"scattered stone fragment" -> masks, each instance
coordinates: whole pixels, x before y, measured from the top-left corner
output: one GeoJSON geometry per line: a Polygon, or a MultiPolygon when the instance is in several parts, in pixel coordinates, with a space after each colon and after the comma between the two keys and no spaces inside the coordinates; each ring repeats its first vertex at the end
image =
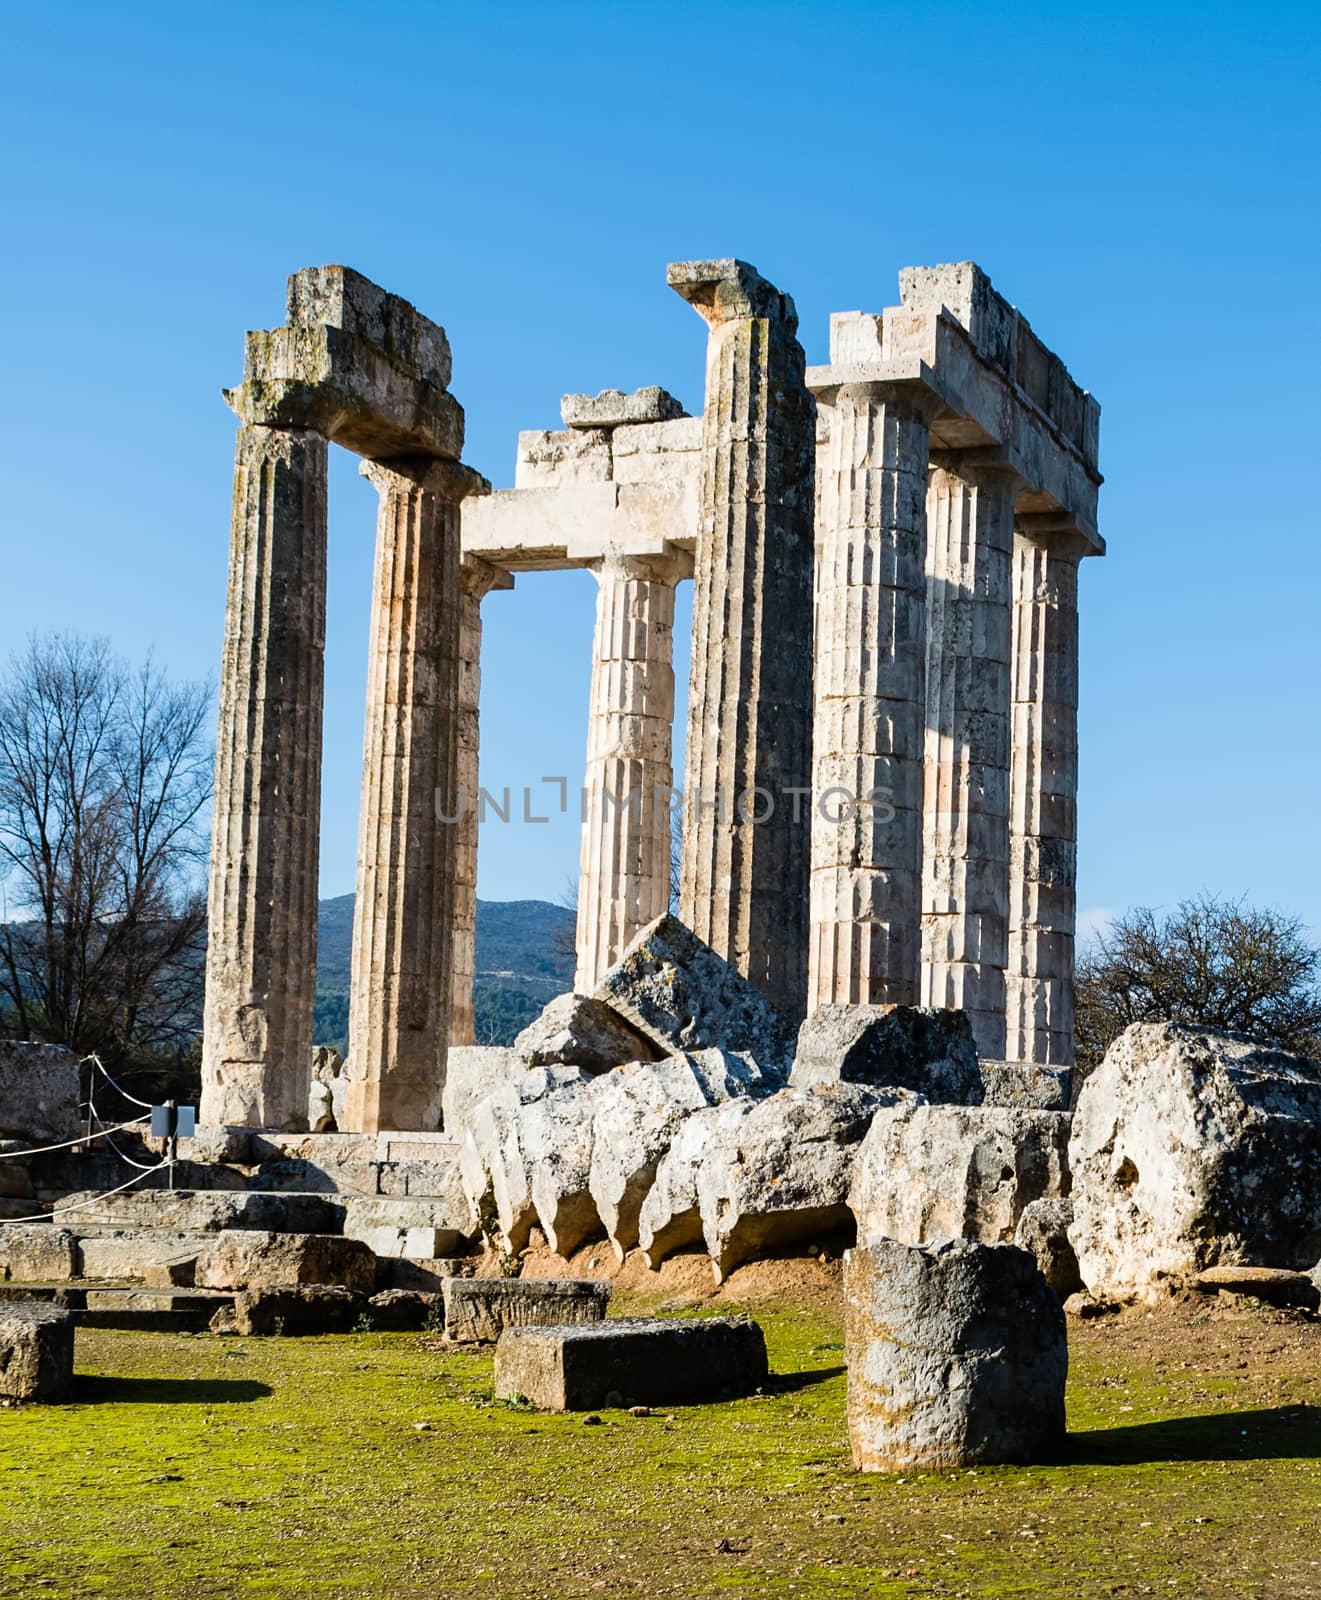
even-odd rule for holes
{"type": "Polygon", "coordinates": [[[596,429],[673,420],[688,415],[679,401],[659,386],[646,386],[629,394],[609,388],[593,396],[582,394],[565,394],[561,402],[561,416],[565,427],[572,429],[596,429]]]}
{"type": "Polygon", "coordinates": [[[658,1054],[656,1043],[628,1024],[617,1012],[593,997],[569,993],[554,998],[539,1017],[517,1036],[513,1049],[530,1067],[560,1064],[579,1067],[590,1073],[600,1073],[627,1062],[655,1060],[658,1054]]]}
{"type": "Polygon", "coordinates": [[[334,1235],[279,1234],[256,1231],[237,1231],[224,1234],[198,1259],[195,1280],[198,1287],[241,1290],[291,1287],[301,1285],[332,1285],[367,1294],[374,1290],[377,1268],[376,1257],[364,1243],[334,1235]]]}
{"type": "Polygon", "coordinates": [[[1063,1302],[1083,1288],[1076,1256],[1068,1236],[1068,1230],[1073,1218],[1072,1204],[1066,1199],[1050,1198],[1033,1201],[1023,1211],[1014,1235],[1014,1242],[1033,1254],[1046,1281],[1063,1302]]]}
{"type": "Polygon", "coordinates": [[[405,1332],[422,1331],[442,1297],[438,1294],[396,1289],[382,1291],[369,1299],[367,1308],[374,1330],[384,1332],[405,1332]]]}
{"type": "Polygon", "coordinates": [[[47,1223],[11,1224],[0,1225],[0,1278],[6,1281],[48,1283],[68,1281],[79,1276],[78,1241],[74,1233],[47,1223]]]}
{"type": "Polygon", "coordinates": [[[618,964],[605,974],[594,995],[654,1042],[662,1055],[716,1048],[752,1056],[768,1079],[784,1081],[793,1055],[793,1029],[753,985],[672,915],[665,915],[641,931],[618,964]]]}
{"type": "Polygon", "coordinates": [[[74,1321],[70,1311],[43,1302],[10,1302],[0,1304],[0,1396],[9,1401],[51,1403],[69,1399],[73,1385],[74,1321]]]}
{"type": "Polygon", "coordinates": [[[1310,1274],[1278,1268],[1229,1265],[1205,1269],[1194,1280],[1194,1287],[1206,1293],[1217,1293],[1255,1298],[1274,1306],[1317,1310],[1321,1303],[1321,1292],[1310,1274]]]}
{"type": "Polygon", "coordinates": [[[503,1332],[496,1349],[495,1393],[498,1399],[520,1394],[533,1405],[546,1411],[589,1410],[607,1405],[610,1393],[630,1395],[635,1404],[652,1406],[706,1400],[725,1393],[748,1394],[765,1380],[769,1369],[761,1327],[747,1317],[707,1319],[622,1319],[570,1327],[514,1327],[503,1332]]]}
{"type": "Polygon", "coordinates": [[[882,1236],[915,1244],[946,1238],[966,1238],[988,1244],[1011,1241],[1023,1212],[1033,1201],[1067,1194],[1069,1118],[1066,1114],[1015,1109],[921,1104],[910,1097],[889,1108],[878,1109],[857,1157],[850,1201],[861,1242],[882,1236]]]}
{"type": "Polygon", "coordinates": [[[1084,1283],[1096,1295],[1149,1298],[1211,1266],[1246,1263],[1306,1270],[1321,1250],[1321,1068],[1311,1061],[1246,1039],[1173,1024],[1134,1024],[1116,1041],[1080,1091],[1070,1143],[1075,1219],[1070,1231],[1084,1283]]]}
{"type": "Polygon", "coordinates": [[[592,1280],[556,1279],[552,1280],[463,1278],[447,1280],[444,1289],[446,1338],[459,1343],[495,1342],[507,1327],[593,1323],[604,1319],[611,1292],[609,1283],[592,1280]]]}
{"type": "Polygon", "coordinates": [[[1088,1320],[1112,1314],[1120,1309],[1117,1302],[1080,1291],[1069,1296],[1063,1304],[1066,1315],[1082,1320],[1088,1320]]]}
{"type": "Polygon", "coordinates": [[[851,1250],[845,1258],[845,1301],[849,1431],[854,1465],[864,1471],[894,1472],[1040,1460],[1064,1440],[1067,1354],[1064,1312],[1028,1252],[1009,1245],[984,1245],[955,1239],[926,1247],[885,1239],[851,1250]]]}
{"type": "Polygon", "coordinates": [[[982,1103],[983,1083],[971,1027],[966,1012],[907,1006],[855,1006],[829,1005],[818,1008],[800,1027],[790,1083],[798,1089],[835,1081],[912,1090],[934,1103],[968,1105],[982,1103]]]}
{"type": "Polygon", "coordinates": [[[235,1294],[233,1310],[233,1331],[239,1334],[253,1336],[303,1336],[352,1331],[367,1310],[367,1300],[364,1295],[347,1288],[325,1285],[306,1284],[297,1287],[259,1288],[235,1294]]]}

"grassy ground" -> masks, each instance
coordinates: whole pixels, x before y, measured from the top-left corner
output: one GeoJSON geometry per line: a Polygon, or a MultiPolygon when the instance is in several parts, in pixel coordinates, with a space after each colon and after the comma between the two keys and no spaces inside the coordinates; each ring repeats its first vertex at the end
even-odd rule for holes
{"type": "Polygon", "coordinates": [[[0,1595],[169,1600],[241,1596],[299,1597],[699,1595],[850,1597],[1159,1595],[1321,1597],[1321,1325],[1262,1310],[1231,1313],[1193,1308],[1071,1326],[1070,1453],[1059,1465],[894,1479],[852,1473],[845,1443],[843,1354],[833,1294],[751,1306],[766,1330],[777,1383],[768,1396],[639,1419],[611,1411],[600,1428],[491,1402],[492,1358],[431,1348],[415,1336],[371,1334],[299,1341],[84,1332],[79,1338],[77,1403],[0,1414],[0,1595]]]}

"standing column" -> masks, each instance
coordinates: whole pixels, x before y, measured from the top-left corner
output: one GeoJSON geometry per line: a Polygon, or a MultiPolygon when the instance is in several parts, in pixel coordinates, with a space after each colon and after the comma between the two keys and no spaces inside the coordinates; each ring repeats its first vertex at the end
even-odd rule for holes
{"type": "Polygon", "coordinates": [[[920,994],[926,590],[926,504],[930,418],[937,402],[919,386],[877,382],[850,384],[835,391],[826,457],[821,475],[821,511],[818,523],[811,910],[808,1010],[829,1004],[917,1004],[920,994]]]}
{"type": "Polygon", "coordinates": [[[358,870],[350,987],[349,1074],[345,1119],[348,1131],[419,1130],[437,1126],[449,1038],[456,828],[438,817],[456,815],[460,638],[460,502],[482,480],[453,462],[411,457],[364,464],[362,470],[379,490],[380,504],[370,648],[358,870]]]}
{"type": "Polygon", "coordinates": [[[598,589],[589,717],[577,930],[576,992],[590,994],[640,930],[665,912],[669,903],[670,811],[673,782],[671,747],[674,704],[673,629],[676,584],[688,565],[681,557],[642,557],[611,553],[594,566],[598,589]]]}
{"type": "Polygon", "coordinates": [[[923,1003],[967,1010],[980,1055],[994,1060],[1005,1054],[1005,981],[1009,888],[1009,746],[1011,607],[1010,603],[1014,505],[1019,479],[1011,470],[968,453],[933,458],[928,501],[928,597],[927,718],[924,796],[923,1003]]]}
{"type": "Polygon", "coordinates": [[[315,983],[326,576],[327,444],[315,432],[245,425],[237,439],[225,639],[223,651],[210,874],[201,1110],[202,1122],[299,1131],[307,1126],[315,983]]]}
{"type": "Polygon", "coordinates": [[[703,441],[701,522],[697,542],[680,906],[681,920],[750,980],[788,1017],[802,1016],[806,999],[809,845],[806,805],[811,779],[813,522],[815,421],[793,303],[744,263],[729,260],[672,264],[668,282],[703,315],[709,326],[703,441]]]}
{"type": "Polygon", "coordinates": [[[1074,1061],[1073,984],[1076,901],[1078,642],[1078,562],[1088,549],[1082,537],[1045,517],[1020,517],[1013,546],[1013,652],[1009,955],[1007,976],[1008,1060],[1070,1067],[1074,1061]]]}
{"type": "Polygon", "coordinates": [[[454,888],[451,961],[453,975],[449,1039],[454,1046],[474,1043],[473,983],[475,975],[475,950],[478,849],[479,716],[482,632],[481,600],[493,588],[512,588],[512,575],[477,557],[465,557],[461,569],[460,646],[457,759],[454,888]]]}

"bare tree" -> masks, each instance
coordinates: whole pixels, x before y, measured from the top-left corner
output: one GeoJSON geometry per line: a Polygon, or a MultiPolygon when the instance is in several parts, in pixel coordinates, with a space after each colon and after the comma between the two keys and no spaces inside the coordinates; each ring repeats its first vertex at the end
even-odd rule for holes
{"type": "Polygon", "coordinates": [[[1207,894],[1184,901],[1171,913],[1140,907],[1125,914],[1081,953],[1076,969],[1076,1044],[1079,1066],[1085,1073],[1099,1061],[1114,1038],[1135,1021],[1167,1020],[1252,1036],[1307,1055],[1321,1055],[1321,951],[1311,943],[1299,918],[1207,894]]]}
{"type": "Polygon", "coordinates": [[[97,1051],[119,1067],[187,1056],[200,1026],[205,929],[203,817],[210,791],[211,761],[205,738],[211,692],[203,683],[170,684],[149,658],[136,672],[112,655],[106,641],[49,635],[33,639],[0,680],[0,885],[5,893],[0,928],[0,1027],[12,1034],[61,1042],[80,1052],[97,1051]]]}

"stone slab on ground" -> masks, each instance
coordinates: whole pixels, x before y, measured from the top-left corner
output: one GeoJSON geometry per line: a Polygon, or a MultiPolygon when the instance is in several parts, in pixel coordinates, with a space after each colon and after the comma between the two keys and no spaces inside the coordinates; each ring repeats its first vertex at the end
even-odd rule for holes
{"type": "Polygon", "coordinates": [[[1321,1305],[1321,1292],[1311,1274],[1279,1268],[1228,1265],[1205,1269],[1193,1281],[1193,1288],[1209,1294],[1225,1294],[1255,1298],[1275,1306],[1316,1311],[1321,1305]]]}
{"type": "Polygon", "coordinates": [[[79,1113],[80,1070],[77,1057],[63,1046],[34,1042],[0,1040],[0,1138],[24,1140],[33,1145],[46,1145],[76,1138],[85,1128],[79,1113]]]}
{"type": "Polygon", "coordinates": [[[242,1230],[221,1235],[198,1260],[194,1282],[201,1288],[244,1290],[328,1284],[367,1294],[375,1290],[378,1262],[370,1249],[360,1241],[336,1235],[295,1234],[242,1230]]]}
{"type": "Polygon", "coordinates": [[[817,1009],[799,1028],[791,1079],[792,1087],[808,1089],[816,1085],[843,1082],[878,1088],[902,1088],[918,1093],[934,1103],[972,1105],[982,1102],[983,1084],[970,1022],[964,1011],[908,1006],[826,1005],[817,1009]]]}
{"type": "Polygon", "coordinates": [[[77,1241],[80,1275],[83,1279],[126,1281],[157,1288],[190,1287],[195,1281],[196,1262],[215,1242],[214,1234],[155,1229],[134,1229],[82,1234],[77,1241]]]}
{"type": "Polygon", "coordinates": [[[466,1343],[497,1341],[506,1328],[545,1325],[562,1325],[597,1322],[605,1317],[611,1291],[609,1283],[592,1280],[451,1278],[444,1283],[445,1331],[450,1341],[466,1343]]]}
{"type": "Polygon", "coordinates": [[[769,1374],[765,1342],[760,1326],[747,1316],[704,1319],[658,1318],[623,1319],[573,1326],[508,1328],[496,1347],[495,1395],[505,1400],[520,1395],[537,1408],[549,1411],[590,1410],[612,1404],[674,1405],[707,1400],[729,1394],[748,1394],[762,1385],[769,1374]]]}
{"type": "Polygon", "coordinates": [[[79,1277],[78,1239],[72,1231],[45,1223],[9,1223],[0,1226],[0,1280],[20,1282],[60,1282],[79,1277]]]}
{"type": "Polygon", "coordinates": [[[201,1332],[207,1329],[217,1311],[232,1305],[232,1296],[223,1293],[192,1289],[182,1290],[121,1289],[90,1289],[86,1291],[84,1308],[73,1313],[80,1326],[124,1331],[171,1332],[201,1332]]]}
{"type": "Polygon", "coordinates": [[[474,1271],[476,1257],[446,1257],[429,1259],[394,1258],[381,1262],[377,1280],[384,1278],[389,1289],[428,1293],[443,1293],[444,1283],[448,1278],[468,1276],[474,1271]]]}
{"type": "Polygon", "coordinates": [[[909,1245],[885,1238],[846,1253],[844,1274],[849,1433],[854,1465],[865,1472],[927,1470],[1043,1460],[1065,1437],[1065,1390],[1068,1362],[1064,1311],[1029,1252],[1010,1246],[947,1240],[937,1245],[909,1245]]]}
{"type": "Polygon", "coordinates": [[[79,1309],[85,1304],[85,1290],[81,1287],[65,1283],[26,1283],[0,1283],[0,1303],[9,1304],[30,1301],[39,1301],[70,1310],[79,1309]]]}
{"type": "Polygon", "coordinates": [[[47,1303],[32,1301],[0,1304],[0,1398],[25,1403],[53,1403],[69,1398],[73,1384],[74,1322],[71,1312],[47,1303]]]}
{"type": "Polygon", "coordinates": [[[352,1331],[363,1317],[368,1305],[367,1296],[346,1288],[326,1285],[302,1285],[297,1287],[265,1288],[241,1291],[234,1296],[232,1316],[227,1329],[241,1335],[262,1336],[303,1336],[352,1331]]]}
{"type": "Polygon", "coordinates": [[[127,1229],[156,1228],[179,1232],[211,1232],[246,1229],[291,1233],[335,1233],[341,1229],[344,1213],[343,1203],[326,1194],[280,1192],[140,1189],[104,1198],[93,1192],[71,1194],[61,1210],[61,1225],[75,1231],[98,1228],[127,1229]]]}
{"type": "Polygon", "coordinates": [[[443,1321],[443,1297],[440,1293],[390,1289],[371,1296],[366,1309],[374,1331],[394,1331],[415,1332],[443,1321]]]}
{"type": "Polygon", "coordinates": [[[641,930],[619,962],[604,975],[594,995],[655,1043],[662,1055],[716,1048],[752,1056],[768,1080],[768,1089],[786,1078],[794,1051],[794,1029],[752,984],[676,918],[667,914],[641,930]]]}

